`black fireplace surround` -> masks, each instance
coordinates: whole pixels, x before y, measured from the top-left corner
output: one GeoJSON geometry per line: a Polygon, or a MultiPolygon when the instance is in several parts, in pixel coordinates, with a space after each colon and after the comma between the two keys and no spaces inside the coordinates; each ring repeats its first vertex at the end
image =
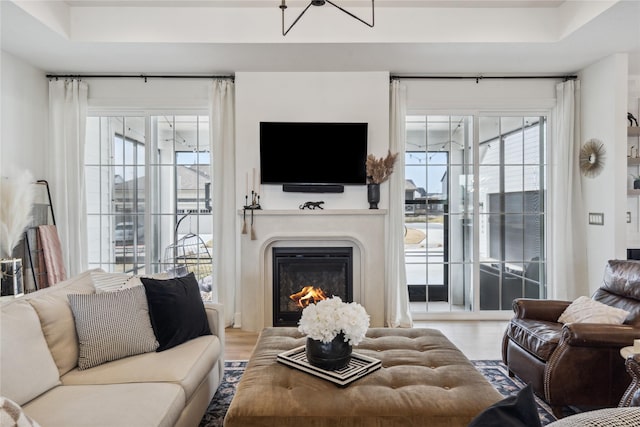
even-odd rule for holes
{"type": "Polygon", "coordinates": [[[349,247],[277,247],[272,249],[273,283],[273,326],[297,326],[304,306],[299,304],[290,297],[298,293],[306,286],[311,286],[322,289],[327,298],[337,296],[346,302],[352,302],[353,276],[353,248],[349,247]]]}

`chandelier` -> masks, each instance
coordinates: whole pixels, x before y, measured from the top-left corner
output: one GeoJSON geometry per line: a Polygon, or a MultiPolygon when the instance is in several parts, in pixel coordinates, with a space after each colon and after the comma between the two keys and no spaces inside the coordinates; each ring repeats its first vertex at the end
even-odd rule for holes
{"type": "Polygon", "coordinates": [[[285,36],[301,18],[306,12],[310,6],[322,6],[327,3],[331,5],[355,19],[359,21],[372,28],[374,27],[374,0],[371,0],[371,23],[369,23],[359,17],[339,6],[329,0],[311,0],[310,2],[298,16],[289,27],[285,30],[285,10],[287,9],[286,0],[282,0],[279,7],[282,12],[282,35],[285,36]]]}

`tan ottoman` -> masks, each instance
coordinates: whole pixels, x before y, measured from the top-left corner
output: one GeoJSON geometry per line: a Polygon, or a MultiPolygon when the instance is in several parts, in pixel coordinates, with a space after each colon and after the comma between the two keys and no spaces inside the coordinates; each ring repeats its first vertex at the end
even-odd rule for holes
{"type": "Polygon", "coordinates": [[[432,329],[408,329],[370,328],[364,341],[354,348],[355,352],[382,360],[382,368],[369,374],[342,389],[331,382],[277,362],[277,354],[305,344],[306,337],[293,328],[276,327],[263,329],[224,420],[224,427],[279,426],[341,426],[431,426],[465,426],[482,410],[503,398],[471,363],[440,331],[432,329]]]}

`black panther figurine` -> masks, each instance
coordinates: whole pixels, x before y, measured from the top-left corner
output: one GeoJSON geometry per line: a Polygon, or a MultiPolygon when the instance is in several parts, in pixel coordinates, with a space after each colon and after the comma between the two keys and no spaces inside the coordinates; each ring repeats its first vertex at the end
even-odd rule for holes
{"type": "Polygon", "coordinates": [[[638,122],[636,118],[634,117],[632,113],[628,112],[627,115],[628,120],[629,122],[629,126],[633,126],[634,121],[635,122],[635,126],[638,126],[638,122]]]}
{"type": "Polygon", "coordinates": [[[299,206],[299,209],[303,210],[304,209],[315,209],[317,208],[322,209],[324,208],[320,205],[324,204],[324,201],[319,201],[315,202],[309,201],[299,206]]]}

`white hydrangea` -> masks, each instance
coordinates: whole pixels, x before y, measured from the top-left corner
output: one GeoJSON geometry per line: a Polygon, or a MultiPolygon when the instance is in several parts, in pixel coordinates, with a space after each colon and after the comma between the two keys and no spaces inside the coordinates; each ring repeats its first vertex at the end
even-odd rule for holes
{"type": "Polygon", "coordinates": [[[298,330],[313,339],[319,340],[325,343],[331,342],[340,332],[344,333],[345,339],[351,345],[358,345],[364,338],[369,326],[369,316],[363,307],[359,304],[354,302],[348,303],[343,302],[340,297],[334,296],[334,297],[319,301],[318,303],[309,305],[303,310],[299,324],[298,330]]]}

